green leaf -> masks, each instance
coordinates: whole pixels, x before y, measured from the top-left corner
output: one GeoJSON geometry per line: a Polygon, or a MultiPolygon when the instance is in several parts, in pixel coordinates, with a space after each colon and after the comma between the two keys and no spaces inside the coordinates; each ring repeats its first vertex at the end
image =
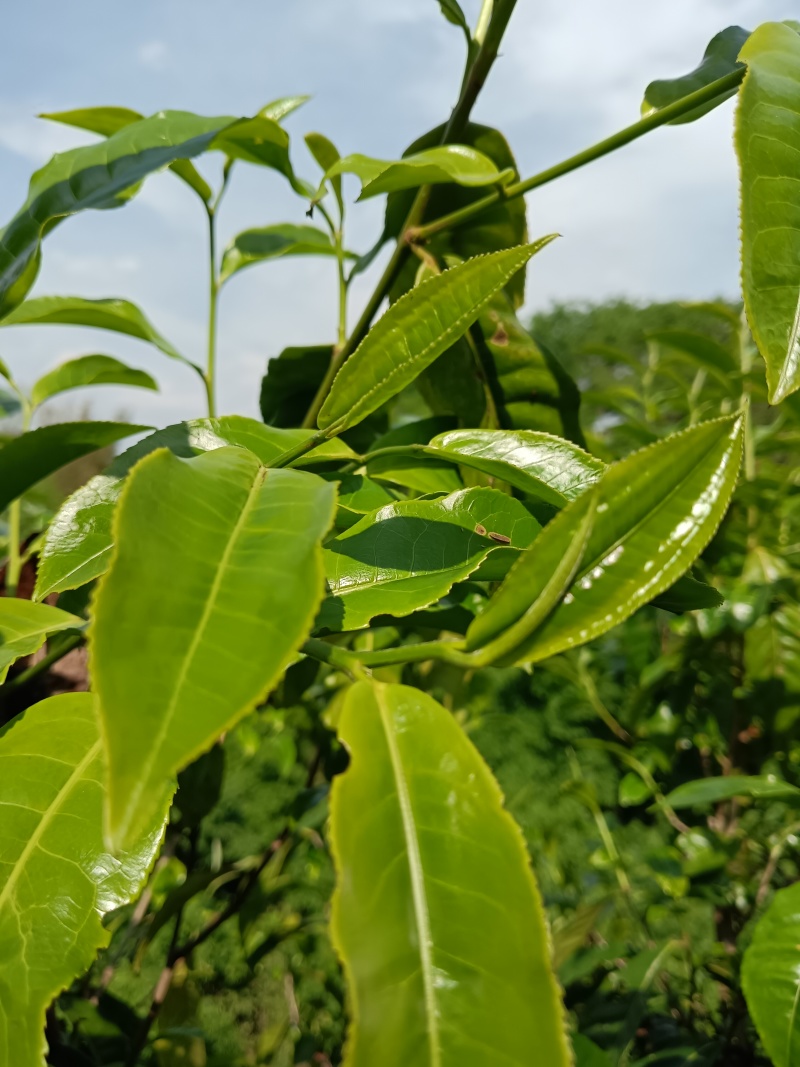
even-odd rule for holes
{"type": "Polygon", "coordinates": [[[220,274],[221,283],[243,268],[266,260],[287,256],[304,255],[315,255],[336,256],[336,250],[329,235],[325,231],[310,225],[299,225],[286,223],[241,232],[232,239],[223,255],[220,274]]]}
{"type": "Polygon", "coordinates": [[[647,338],[660,344],[690,360],[693,364],[712,373],[726,388],[729,393],[735,392],[739,375],[739,369],[730,351],[723,345],[711,337],[683,330],[668,329],[648,332],[647,338]]]}
{"type": "Polygon", "coordinates": [[[681,614],[686,612],[718,607],[724,603],[724,598],[717,589],[688,575],[683,575],[676,583],[663,593],[654,598],[651,603],[656,607],[677,614],[681,614]]]}
{"type": "Polygon", "coordinates": [[[800,883],[778,891],[767,911],[755,927],[751,944],[745,951],[742,966],[742,985],[749,1010],[764,1046],[775,1067],[794,1067],[800,1054],[800,1016],[797,1009],[800,996],[800,883]]]}
{"type": "Polygon", "coordinates": [[[451,493],[463,488],[463,482],[456,468],[450,463],[427,458],[409,450],[399,449],[396,454],[378,456],[369,463],[369,476],[378,481],[414,490],[417,493],[427,494],[431,493],[442,494],[451,493]]]}
{"type": "Polygon", "coordinates": [[[800,607],[792,604],[778,606],[775,611],[763,615],[744,633],[744,662],[748,683],[778,679],[783,681],[786,691],[792,693],[800,693],[800,607]]]}
{"type": "Polygon", "coordinates": [[[289,136],[277,122],[261,113],[255,117],[241,119],[228,127],[215,139],[213,147],[224,151],[229,158],[271,168],[283,174],[297,193],[305,197],[312,197],[314,190],[295,175],[289,156],[289,136]]]}
{"type": "MultiPolygon", "coordinates": [[[[109,137],[123,128],[146,118],[142,113],[123,107],[104,107],[100,106],[55,113],[42,113],[38,117],[93,132],[104,137],[109,137]]],[[[179,159],[170,164],[170,169],[195,191],[205,203],[210,203],[214,192],[193,165],[187,159],[179,159]]]]}
{"type": "Polygon", "coordinates": [[[0,732],[0,752],[4,769],[0,779],[0,803],[4,812],[0,825],[0,944],[0,1050],[8,1067],[43,1067],[46,1048],[44,1034],[45,1012],[55,996],[90,967],[98,949],[108,944],[110,935],[101,922],[106,914],[133,899],[140,890],[160,845],[168,806],[163,789],[153,805],[153,816],[146,830],[127,852],[111,856],[103,842],[102,816],[105,787],[102,749],[92,694],[76,693],[52,697],[35,705],[0,732]]]}
{"type": "Polygon", "coordinates": [[[454,183],[468,187],[478,187],[493,184],[505,184],[513,178],[514,172],[509,168],[499,171],[491,159],[478,150],[467,145],[441,145],[425,149],[396,161],[381,160],[360,154],[354,154],[341,158],[326,171],[324,182],[344,173],[355,174],[363,184],[358,200],[363,200],[373,196],[421,186],[442,183],[454,183]]]}
{"type": "MultiPolygon", "coordinates": [[[[56,155],[32,176],[28,198],[23,207],[0,234],[0,304],[7,308],[7,294],[26,271],[39,251],[43,236],[62,220],[83,210],[116,206],[119,194],[150,174],[181,158],[191,158],[211,148],[216,136],[237,120],[227,117],[204,118],[187,112],[163,112],[124,127],[104,141],[56,155]]],[[[17,303],[26,294],[16,290],[17,303]]]]}
{"type": "Polygon", "coordinates": [[[596,482],[605,468],[605,464],[570,442],[548,434],[519,430],[453,430],[437,436],[429,443],[430,454],[439,455],[504,481],[526,493],[560,507],[579,495],[596,482]]]}
{"type": "Polygon", "coordinates": [[[364,517],[347,531],[326,544],[324,552],[325,574],[332,597],[325,602],[317,625],[333,630],[352,630],[366,625],[377,614],[404,616],[443,597],[455,583],[470,575],[498,544],[508,544],[515,549],[527,548],[541,527],[519,502],[494,489],[470,488],[436,500],[408,500],[391,503],[364,517]]]}
{"type": "Polygon", "coordinates": [[[332,937],[344,964],[352,1008],[345,1067],[457,1067],[479,1063],[526,1067],[533,1061],[549,1067],[564,1067],[572,1061],[566,1045],[564,1013],[553,972],[542,904],[519,829],[504,809],[500,790],[483,760],[449,713],[426,694],[411,687],[360,683],[348,690],[339,724],[339,736],[352,757],[348,769],[334,780],[331,799],[331,837],[338,878],[332,906],[332,937]]]}
{"type": "Polygon", "coordinates": [[[289,427],[301,424],[312,402],[329,366],[333,351],[331,344],[314,346],[294,346],[286,348],[268,361],[266,374],[262,379],[259,402],[262,419],[270,425],[289,427]]]}
{"type": "Polygon", "coordinates": [[[800,797],[800,789],[793,786],[772,776],[740,776],[732,775],[705,778],[685,783],[673,790],[666,798],[667,803],[674,809],[711,805],[738,797],[751,797],[757,799],[775,799],[800,797]]]}
{"type": "Polygon", "coordinates": [[[77,627],[83,628],[84,620],[52,606],[35,603],[29,600],[1,597],[0,602],[0,684],[5,680],[10,666],[19,658],[36,652],[44,643],[49,634],[77,627]]]}
{"type": "Polygon", "coordinates": [[[293,96],[281,97],[269,103],[259,110],[258,114],[263,117],[279,122],[293,112],[302,106],[312,98],[308,95],[295,95],[293,96]]]}
{"type": "MultiPolygon", "coordinates": [[[[751,33],[739,26],[730,26],[713,37],[706,48],[702,61],[694,70],[685,75],[671,79],[655,80],[647,86],[641,108],[643,116],[663,108],[731,73],[743,65],[738,60],[740,51],[751,33]]],[[[721,94],[713,100],[673,120],[669,124],[678,124],[695,121],[722,103],[737,92],[735,88],[721,94]]]]}
{"type": "MultiPolygon", "coordinates": [[[[265,464],[269,464],[283,452],[309,437],[312,430],[287,430],[268,427],[257,421],[239,416],[229,416],[215,419],[202,419],[176,424],[155,432],[118,456],[107,470],[91,479],[66,500],[50,524],[40,556],[35,595],[40,600],[53,592],[76,588],[103,574],[108,566],[113,543],[112,522],[115,508],[126,476],[135,463],[158,448],[166,447],[178,456],[189,458],[210,450],[232,445],[245,448],[252,452],[265,464]]],[[[342,441],[332,440],[306,454],[296,465],[304,465],[334,460],[352,460],[356,456],[342,441]]]]}
{"type": "Polygon", "coordinates": [[[612,1067],[613,1063],[611,1056],[583,1034],[575,1034],[572,1041],[575,1058],[575,1067],[612,1067]]]}
{"type": "Polygon", "coordinates": [[[797,157],[800,152],[800,35],[784,23],[765,23],[750,36],[740,54],[748,66],[737,109],[735,141],[739,161],[741,198],[742,284],[747,318],[757,346],[765,361],[770,403],[777,404],[800,387],[800,195],[797,178],[797,157]]]}
{"type": "Polygon", "coordinates": [[[133,424],[109,422],[80,422],[49,425],[23,434],[11,440],[0,449],[0,512],[44,478],[76,459],[113,444],[122,438],[143,432],[152,428],[133,424]]]}
{"type": "Polygon", "coordinates": [[[438,0],[441,11],[446,20],[452,24],[458,26],[465,32],[468,43],[472,40],[470,28],[465,15],[457,0],[438,0]]]}
{"type": "MultiPolygon", "coordinates": [[[[576,577],[566,596],[528,642],[517,650],[516,662],[537,662],[568,648],[583,644],[606,632],[670,586],[691,566],[719,526],[736,483],[742,452],[742,419],[736,415],[697,425],[635,453],[608,468],[596,486],[598,502],[592,531],[576,577]]],[[[514,623],[541,594],[549,579],[552,560],[559,559],[573,539],[581,515],[586,507],[586,493],[562,510],[545,528],[531,550],[529,563],[525,555],[519,560],[483,615],[477,617],[468,634],[469,647],[480,647],[514,623]],[[539,552],[548,565],[538,568],[533,564],[539,552]]]]}
{"type": "MultiPolygon", "coordinates": [[[[309,150],[315,160],[326,174],[332,168],[338,163],[341,158],[339,151],[331,141],[321,133],[313,132],[305,135],[304,139],[309,150]]],[[[341,213],[343,209],[342,182],[341,175],[335,175],[330,180],[331,185],[341,213]]]]}
{"type": "Polygon", "coordinates": [[[218,736],[264,699],[309,631],[324,591],[320,540],[332,522],[336,488],[311,474],[290,470],[267,470],[255,455],[241,448],[221,448],[187,461],[163,448],[138,463],[125,486],[115,520],[116,545],[111,567],[97,588],[90,631],[90,652],[108,762],[108,833],[115,847],[125,847],[153,815],[153,800],[175,774],[213,744],[218,736]]]}
{"type": "Polygon", "coordinates": [[[325,430],[335,423],[340,431],[356,424],[405,387],[467,330],[487,301],[517,273],[532,256],[552,240],[552,235],[531,244],[475,258],[427,280],[393,304],[378,321],[339,372],[319,415],[319,427],[325,430]]]}
{"type": "Polygon", "coordinates": [[[107,384],[116,384],[158,390],[157,382],[145,371],[130,367],[109,355],[89,355],[65,362],[40,378],[33,387],[31,394],[31,402],[35,407],[54,396],[69,390],[90,385],[107,384]]]}
{"type": "Polygon", "coordinates": [[[0,322],[2,326],[25,324],[41,325],[46,324],[83,326],[103,329],[133,337],[150,343],[168,356],[188,364],[200,372],[198,367],[179,353],[157,330],[138,307],[127,300],[112,298],[95,300],[78,297],[44,296],[25,301],[0,322]]]}

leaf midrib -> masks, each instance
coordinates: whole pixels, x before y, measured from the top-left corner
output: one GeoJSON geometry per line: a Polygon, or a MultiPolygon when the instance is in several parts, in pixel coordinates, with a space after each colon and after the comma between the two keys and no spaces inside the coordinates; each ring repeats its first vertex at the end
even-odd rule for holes
{"type": "Polygon", "coordinates": [[[421,976],[423,982],[427,1027],[427,1035],[431,1059],[429,1067],[442,1067],[438,1014],[431,951],[433,944],[425,885],[425,879],[411,801],[400,754],[393,729],[390,713],[383,696],[384,687],[378,683],[374,689],[376,701],[385,735],[396,786],[408,860],[415,920],[417,926],[421,976]]]}

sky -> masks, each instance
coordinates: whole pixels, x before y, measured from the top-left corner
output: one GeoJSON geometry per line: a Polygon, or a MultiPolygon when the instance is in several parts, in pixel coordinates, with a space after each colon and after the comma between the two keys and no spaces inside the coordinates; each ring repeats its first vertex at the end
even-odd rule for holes
{"type": "MultiPolygon", "coordinates": [[[[313,181],[319,176],[302,140],[306,131],[322,131],[346,152],[395,159],[415,137],[446,119],[456,97],[463,64],[464,36],[441,17],[437,0],[155,0],[119,5],[103,0],[27,0],[4,13],[5,52],[0,84],[0,226],[24,203],[30,173],[57,152],[91,141],[91,135],[37,119],[36,113],[97,105],[122,105],[149,114],[168,107],[209,115],[249,115],[277,96],[311,94],[311,101],[285,121],[296,171],[313,181]]],[[[737,181],[730,101],[695,124],[664,128],[526,197],[531,237],[557,231],[561,236],[529,264],[526,311],[545,308],[555,301],[698,299],[739,296],[737,181]]],[[[645,86],[651,79],[677,76],[697,66],[709,38],[727,25],[753,26],[792,15],[785,0],[518,0],[500,56],[472,118],[501,128],[511,142],[522,177],[531,175],[637,120],[645,86]]],[[[200,363],[204,360],[208,288],[205,213],[195,195],[169,172],[150,177],[139,195],[123,210],[85,213],[60,225],[45,241],[43,263],[33,294],[122,297],[135,301],[177,348],[200,363]]],[[[308,258],[270,262],[241,272],[222,292],[219,323],[219,411],[257,416],[259,383],[268,359],[288,345],[332,342],[337,318],[334,261],[308,258]]],[[[0,353],[24,385],[65,359],[92,353],[107,353],[149,371],[162,385],[159,393],[110,386],[76,391],[42,409],[43,422],[73,417],[120,418],[157,426],[204,414],[202,385],[193,373],[142,343],[97,330],[28,326],[3,329],[0,353]]],[[[220,247],[244,228],[304,220],[304,206],[276,172],[239,164],[219,216],[220,247]]],[[[372,245],[381,225],[382,198],[355,205],[358,182],[347,183],[347,245],[360,252],[372,245]]],[[[352,325],[384,259],[352,287],[350,317],[352,325]]],[[[213,185],[220,179],[221,156],[213,153],[198,164],[213,185]]],[[[473,24],[480,0],[461,0],[473,24]]]]}

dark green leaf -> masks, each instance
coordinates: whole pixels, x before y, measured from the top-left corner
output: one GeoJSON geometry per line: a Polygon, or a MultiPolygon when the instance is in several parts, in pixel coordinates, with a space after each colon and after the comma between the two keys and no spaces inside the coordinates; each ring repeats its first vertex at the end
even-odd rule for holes
{"type": "Polygon", "coordinates": [[[766,363],[770,403],[777,404],[800,387],[800,184],[797,180],[797,158],[800,151],[800,35],[786,24],[764,23],[751,36],[740,53],[748,68],[740,93],[735,140],[740,166],[742,262],[742,284],[747,317],[756,343],[766,363]]]}
{"type": "MultiPolygon", "coordinates": [[[[326,174],[341,158],[339,151],[333,143],[321,133],[313,132],[305,135],[305,141],[308,148],[315,160],[326,174]]],[[[340,210],[343,210],[342,180],[340,175],[336,175],[329,179],[340,210]]]]}
{"type": "Polygon", "coordinates": [[[243,231],[234,237],[225,250],[221,265],[220,282],[224,282],[232,275],[245,267],[267,260],[285,256],[306,255],[336,256],[336,251],[328,233],[314,226],[287,223],[243,231]]]}
{"type": "Polygon", "coordinates": [[[773,776],[742,776],[731,775],[705,778],[683,784],[671,792],[666,799],[672,808],[677,809],[699,806],[711,805],[738,797],[751,797],[757,799],[775,799],[800,797],[800,790],[786,782],[781,781],[773,776]]]}
{"type": "Polygon", "coordinates": [[[329,366],[333,351],[330,345],[288,347],[268,361],[266,373],[262,380],[260,395],[260,412],[265,423],[281,427],[297,426],[301,424],[312,402],[329,366]]]}
{"type": "Polygon", "coordinates": [[[39,379],[33,387],[31,394],[31,402],[35,406],[56,395],[72,389],[90,385],[107,384],[125,385],[155,390],[159,390],[155,380],[143,370],[132,368],[112,357],[98,354],[85,356],[65,362],[39,379]]]}
{"type": "Polygon", "coordinates": [[[215,140],[213,147],[224,151],[229,158],[268,167],[282,173],[296,192],[302,196],[309,197],[313,195],[314,190],[295,175],[288,151],[289,136],[275,120],[260,114],[254,117],[241,119],[225,129],[215,140]]]}
{"type": "Polygon", "coordinates": [[[221,448],[186,461],[163,448],[138,463],[122,495],[115,524],[116,543],[111,568],[99,585],[93,603],[90,652],[109,766],[108,828],[115,847],[124,847],[152,817],[154,799],[172,777],[264,698],[309,632],[324,589],[320,540],[332,522],[336,488],[311,474],[290,470],[267,470],[255,455],[241,448],[221,448]]]}
{"type": "Polygon", "coordinates": [[[744,632],[744,659],[747,678],[750,683],[780,679],[789,693],[800,693],[800,609],[797,605],[788,604],[777,607],[773,612],[766,613],[744,632]]]}
{"type": "Polygon", "coordinates": [[[332,907],[332,935],[345,966],[353,1011],[347,1058],[350,1067],[454,1067],[475,1063],[528,1067],[534,1061],[548,1067],[566,1067],[571,1061],[566,1042],[564,1013],[552,967],[542,905],[520,831],[504,809],[499,788],[477,752],[450,714],[422,691],[402,686],[363,683],[349,690],[339,724],[339,736],[352,757],[347,771],[334,780],[331,801],[332,848],[339,876],[332,907]]]}
{"type": "Polygon", "coordinates": [[[463,11],[460,6],[457,0],[438,0],[441,11],[447,21],[459,27],[465,32],[468,42],[471,41],[471,33],[470,28],[463,11]]]}

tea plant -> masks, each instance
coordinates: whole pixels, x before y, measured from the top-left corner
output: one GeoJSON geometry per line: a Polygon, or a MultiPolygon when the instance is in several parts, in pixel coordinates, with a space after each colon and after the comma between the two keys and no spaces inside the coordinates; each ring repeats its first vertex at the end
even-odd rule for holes
{"type": "MultiPolygon", "coordinates": [[[[640,1034],[641,1004],[676,944],[659,947],[642,975],[641,988],[612,1041],[591,1030],[577,998],[564,1002],[539,893],[518,826],[504,809],[500,789],[457,718],[426,689],[446,695],[487,669],[539,665],[580,689],[620,743],[603,750],[630,770],[625,801],[653,798],[659,817],[682,836],[677,854],[723,851],[736,842],[735,798],[785,798],[799,789],[779,776],[747,773],[746,758],[720,745],[712,722],[696,725],[705,760],[697,779],[666,794],[656,777],[671,766],[642,732],[635,747],[627,729],[603,703],[581,647],[608,634],[648,603],[678,615],[680,639],[695,625],[685,612],[739,641],[741,685],[732,692],[734,739],[751,726],[760,683],[776,679],[796,693],[796,549],[793,448],[800,385],[800,26],[771,23],[714,37],[692,74],[647,86],[641,120],[562,163],[520,180],[512,153],[499,131],[469,121],[499,49],[515,0],[485,1],[474,32],[454,0],[439,4],[465,36],[468,52],[460,94],[449,120],[391,161],[341,154],[322,133],[305,138],[322,176],[312,184],[295,173],[282,120],[303,98],[277,100],[250,118],[93,108],[45,116],[100,136],[100,141],[57,156],[33,176],[27,202],[0,235],[0,325],[81,324],[128,335],[157,347],[198,375],[207,414],[154,431],[72,495],[27,545],[22,496],[69,460],[148,428],[114,423],[65,423],[27,430],[30,411],[62,389],[106,381],[153,388],[148,377],[108,356],[88,355],[47,374],[27,396],[0,366],[25,413],[24,432],[0,450],[0,506],[9,508],[6,596],[0,603],[2,671],[48,642],[47,655],[5,686],[10,699],[70,649],[87,642],[92,692],[51,696],[12,718],[0,734],[0,1062],[27,1067],[45,1062],[45,1022],[52,999],[89,972],[113,925],[120,935],[101,978],[84,980],[87,1003],[97,1005],[126,955],[137,960],[162,931],[170,929],[165,958],[144,1010],[123,1023],[107,1062],[164,1062],[195,1056],[176,1001],[197,950],[235,915],[246,942],[257,931],[253,960],[292,932],[270,924],[285,862],[319,798],[295,796],[282,813],[285,825],[249,864],[203,855],[202,822],[212,815],[228,734],[259,707],[261,723],[279,723],[293,685],[313,718],[305,787],[332,779],[328,837],[337,875],[329,930],[348,982],[350,1020],[344,1062],[352,1066],[667,1062],[640,1034]],[[727,323],[724,341],[677,331],[652,337],[645,371],[625,352],[604,354],[637,373],[589,400],[618,414],[617,436],[645,446],[621,457],[579,416],[580,389],[553,354],[537,344],[517,319],[528,260],[542,255],[553,235],[528,240],[523,195],[669,122],[693,121],[737,93],[736,146],[742,186],[742,280],[749,332],[727,308],[706,309],[727,323]],[[204,205],[209,239],[208,355],[202,366],[181,354],[126,300],[31,296],[45,240],[52,227],[88,208],[123,208],[149,174],[169,166],[204,205]],[[325,255],[336,261],[340,315],[331,347],[292,347],[273,360],[261,385],[262,422],[216,412],[216,320],[221,293],[240,270],[286,255],[325,255]],[[298,195],[298,218],[240,233],[219,256],[216,215],[243,162],[277,171],[298,195]],[[387,196],[383,232],[364,255],[347,245],[344,175],[356,175],[361,197],[387,196]],[[391,255],[353,330],[348,329],[349,285],[386,243],[391,255]],[[191,161],[206,152],[223,152],[223,181],[214,191],[191,161]],[[677,812],[721,804],[711,841],[677,812]],[[24,562],[36,557],[36,586],[31,600],[15,597],[24,562]],[[185,880],[165,892],[158,887],[172,857],[183,856],[185,880]],[[204,892],[225,902],[196,926],[192,904],[204,892]],[[738,538],[718,573],[713,547],[738,538]],[[694,367],[688,395],[675,365],[694,367]],[[690,573],[714,538],[702,565],[710,584],[690,573]]],[[[776,895],[744,958],[743,987],[763,1046],[777,1067],[789,1067],[800,1039],[794,1006],[798,995],[795,887],[776,895]]],[[[571,791],[591,811],[626,907],[631,882],[591,781],[571,755],[571,791]]],[[[745,1008],[737,1000],[729,1034],[706,1033],[684,1062],[722,1062],[753,1044],[735,1032],[745,1008]]],[[[598,912],[555,929],[556,964],[564,963],[591,936],[598,912]]],[[[650,685],[682,676],[693,646],[682,639],[651,672],[650,685]]],[[[80,1052],[81,1018],[62,1043],[58,1014],[46,1019],[54,1063],[80,1052]]],[[[795,829],[779,828],[761,879],[756,914],[795,829]]],[[[731,913],[727,938],[734,951],[738,928],[731,913]]],[[[704,716],[702,694],[693,694],[694,717],[704,716]]]]}

